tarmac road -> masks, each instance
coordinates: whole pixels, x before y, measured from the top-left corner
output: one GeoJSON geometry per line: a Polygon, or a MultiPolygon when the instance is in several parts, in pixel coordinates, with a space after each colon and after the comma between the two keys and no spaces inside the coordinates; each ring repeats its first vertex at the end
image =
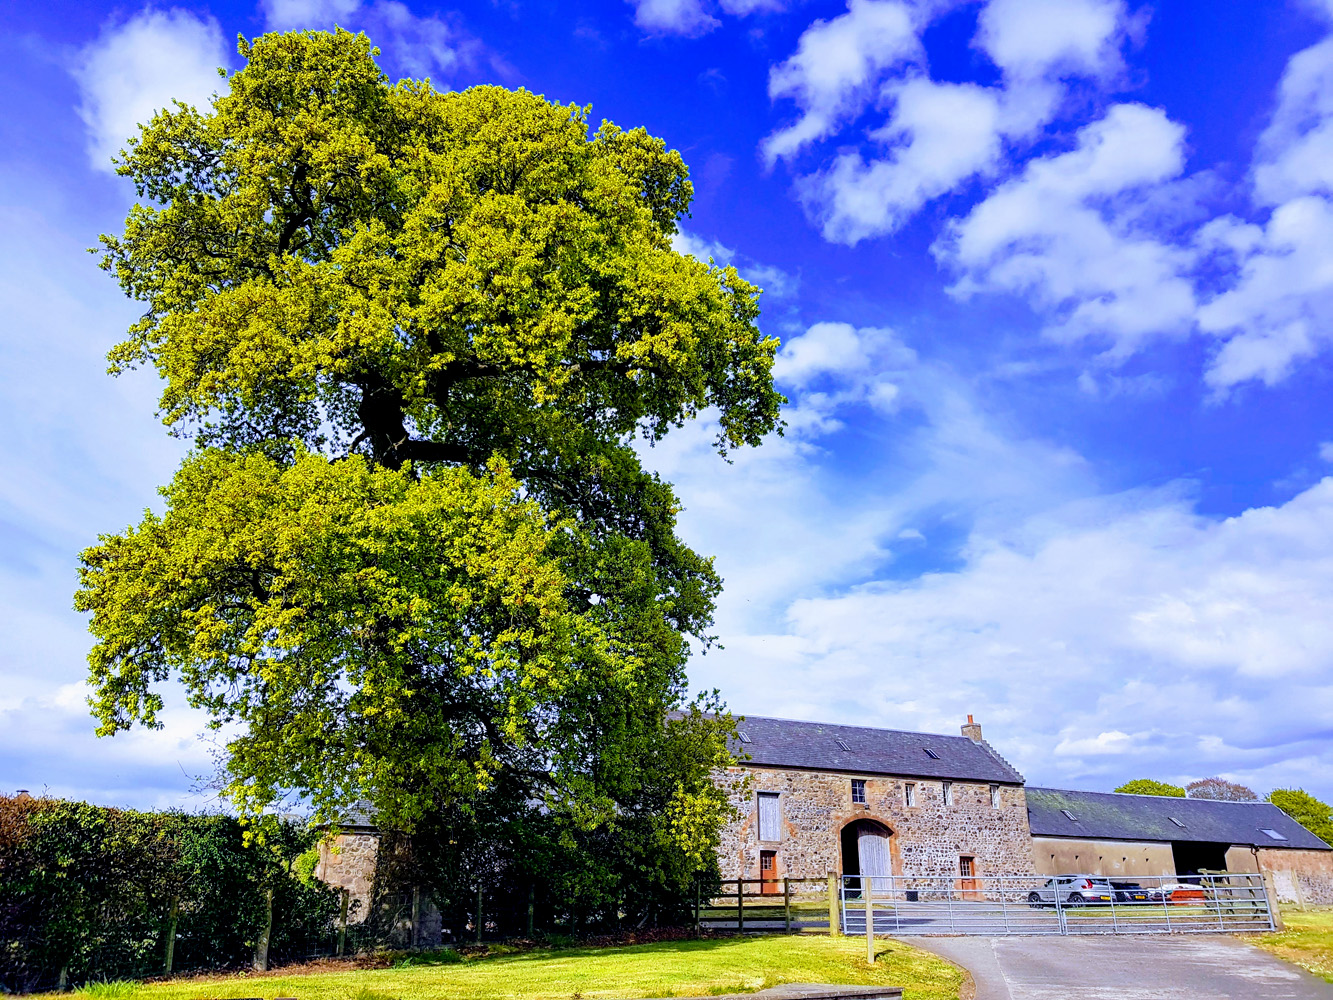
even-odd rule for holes
{"type": "Polygon", "coordinates": [[[1333,1000],[1333,985],[1234,937],[1222,935],[1190,936],[909,937],[902,941],[935,953],[967,969],[977,984],[976,1000],[1232,1000],[1333,1000]]]}

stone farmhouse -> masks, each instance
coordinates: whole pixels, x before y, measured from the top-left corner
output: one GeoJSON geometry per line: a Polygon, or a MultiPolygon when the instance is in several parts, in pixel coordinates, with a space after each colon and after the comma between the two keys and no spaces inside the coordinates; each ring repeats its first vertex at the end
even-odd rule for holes
{"type": "Polygon", "coordinates": [[[1268,873],[1280,900],[1333,903],[1333,849],[1271,804],[1226,802],[1026,787],[1024,779],[982,736],[981,727],[969,717],[959,737],[746,716],[735,751],[742,762],[727,776],[739,817],[725,829],[720,847],[721,877],[762,879],[863,874],[963,880],[1034,873],[1145,876],[1189,875],[1202,869],[1268,873]]]}

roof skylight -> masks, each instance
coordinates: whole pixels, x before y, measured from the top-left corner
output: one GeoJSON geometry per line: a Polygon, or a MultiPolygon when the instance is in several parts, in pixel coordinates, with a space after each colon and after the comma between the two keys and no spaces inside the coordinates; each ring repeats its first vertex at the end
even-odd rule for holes
{"type": "Polygon", "coordinates": [[[1286,841],[1288,838],[1278,831],[1271,829],[1265,828],[1261,831],[1271,839],[1279,841],[1286,841]]]}
{"type": "Polygon", "coordinates": [[[932,759],[939,760],[939,755],[935,751],[930,748],[923,748],[924,752],[932,759]]]}
{"type": "Polygon", "coordinates": [[[1070,810],[1066,809],[1061,809],[1062,814],[1068,819],[1073,822],[1078,822],[1078,817],[1071,812],[1070,810]]]}
{"type": "Polygon", "coordinates": [[[835,738],[835,742],[839,748],[844,751],[850,751],[850,747],[843,739],[839,738],[835,738]]]}
{"type": "Polygon", "coordinates": [[[1169,819],[1176,825],[1181,828],[1185,828],[1187,826],[1183,822],[1174,816],[1170,816],[1169,819]]]}
{"type": "Polygon", "coordinates": [[[742,730],[743,731],[738,731],[738,735],[742,743],[748,744],[752,742],[750,737],[747,732],[742,730]]]}

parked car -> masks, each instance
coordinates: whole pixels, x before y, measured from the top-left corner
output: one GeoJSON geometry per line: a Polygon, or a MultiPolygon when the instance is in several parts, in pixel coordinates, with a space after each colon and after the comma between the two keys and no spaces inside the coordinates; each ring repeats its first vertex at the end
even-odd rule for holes
{"type": "Polygon", "coordinates": [[[1050,879],[1040,887],[1030,892],[1027,898],[1030,905],[1034,908],[1045,906],[1055,906],[1057,901],[1062,905],[1073,906],[1101,903],[1111,903],[1114,890],[1110,883],[1104,879],[1090,876],[1062,876],[1050,879]]]}
{"type": "MultiPolygon", "coordinates": [[[[1110,884],[1114,892],[1114,901],[1118,903],[1150,902],[1154,898],[1153,891],[1135,882],[1121,881],[1111,881],[1110,884]]],[[[1160,900],[1160,892],[1157,896],[1160,900]]]]}

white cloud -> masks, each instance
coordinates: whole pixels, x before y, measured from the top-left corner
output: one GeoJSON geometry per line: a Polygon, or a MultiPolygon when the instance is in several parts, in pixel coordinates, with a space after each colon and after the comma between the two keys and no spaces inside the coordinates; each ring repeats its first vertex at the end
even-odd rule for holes
{"type": "Polygon", "coordinates": [[[993,168],[1001,156],[1000,108],[998,91],[969,84],[936,83],[921,76],[890,87],[895,110],[888,123],[871,137],[892,147],[889,157],[866,162],[858,151],[840,154],[829,169],[798,181],[798,189],[811,214],[819,219],[824,236],[830,241],[855,245],[860,240],[896,230],[927,201],[950,190],[969,177],[993,168]]]}
{"type": "Polygon", "coordinates": [[[803,116],[795,123],[769,136],[761,147],[768,163],[793,155],[809,143],[829,135],[847,119],[859,113],[874,97],[879,76],[889,68],[921,59],[922,52],[909,6],[897,0],[849,0],[848,12],[830,20],[816,20],[800,37],[796,52],[770,72],[769,91],[771,99],[790,98],[800,107],[803,116]]]}
{"type": "Polygon", "coordinates": [[[361,5],[361,0],[261,0],[261,8],[264,12],[266,25],[270,30],[279,31],[313,28],[322,28],[335,23],[340,23],[356,12],[361,5]]]}
{"type": "Polygon", "coordinates": [[[707,11],[702,0],[628,0],[635,6],[635,23],[646,32],[653,34],[670,34],[694,37],[713,31],[721,22],[707,11]]]}
{"type": "Polygon", "coordinates": [[[1294,55],[1286,67],[1279,87],[1279,99],[1272,120],[1259,139],[1254,170],[1255,197],[1261,204],[1276,205],[1293,198],[1309,194],[1333,195],[1333,41],[1332,37],[1294,55]]]}
{"type": "Polygon", "coordinates": [[[1319,447],[1319,454],[1321,459],[1326,462],[1333,463],[1333,441],[1328,442],[1322,442],[1319,447]]]}
{"type": "Polygon", "coordinates": [[[1193,265],[1193,255],[1141,228],[1133,197],[1139,189],[1168,183],[1182,173],[1184,158],[1184,130],[1158,110],[1131,104],[1114,105],[1104,118],[1079,130],[1075,150],[1031,160],[1020,176],[1000,187],[963,219],[955,221],[934,248],[937,258],[963,275],[950,291],[963,297],[985,290],[1025,295],[1039,308],[1057,314],[1047,332],[1064,340],[1099,334],[1112,340],[1114,353],[1124,355],[1153,335],[1182,333],[1191,327],[1195,306],[1193,287],[1186,274],[1193,265]]]}
{"type": "MultiPolygon", "coordinates": [[[[975,44],[989,53],[1004,75],[1002,87],[934,81],[922,73],[913,20],[902,12],[895,44],[873,60],[859,50],[870,45],[852,13],[808,30],[796,55],[773,71],[770,96],[794,96],[807,113],[798,123],[769,137],[763,148],[769,163],[831,133],[866,107],[877,76],[899,73],[878,87],[879,102],[891,108],[886,124],[867,133],[868,139],[886,148],[886,154],[867,160],[859,149],[840,152],[830,166],[798,181],[796,190],[829,241],[851,244],[897,230],[929,201],[978,176],[994,173],[1006,160],[1006,144],[1026,142],[1056,114],[1065,93],[1065,78],[1077,76],[1107,80],[1123,68],[1119,53],[1127,13],[1121,0],[992,0],[981,12],[975,44]],[[821,87],[810,87],[811,67],[829,67],[821,87]]],[[[918,20],[928,21],[931,8],[918,9],[918,20]]]]}
{"type": "Polygon", "coordinates": [[[228,62],[228,52],[216,20],[174,8],[166,11],[149,9],[121,24],[107,25],[97,40],[81,51],[73,71],[81,92],[80,114],[88,129],[90,159],[95,168],[112,171],[111,160],[155,113],[170,106],[173,99],[203,108],[222,83],[216,70],[228,62]]]}
{"type": "Polygon", "coordinates": [[[1038,79],[1054,74],[1105,77],[1121,70],[1123,66],[1119,52],[1120,39],[1127,14],[1122,0],[990,0],[979,15],[976,43],[1010,79],[1038,79]]]}

